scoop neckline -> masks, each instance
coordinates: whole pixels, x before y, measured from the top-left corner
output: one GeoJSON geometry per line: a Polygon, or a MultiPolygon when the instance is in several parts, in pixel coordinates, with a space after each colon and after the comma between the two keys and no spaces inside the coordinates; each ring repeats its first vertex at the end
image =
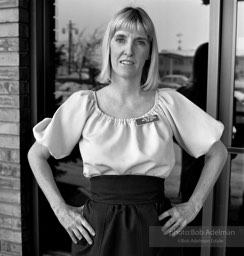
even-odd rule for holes
{"type": "Polygon", "coordinates": [[[102,110],[100,108],[98,104],[98,101],[96,91],[93,91],[93,96],[95,103],[95,107],[98,113],[104,117],[105,117],[110,120],[125,121],[136,121],[134,120],[139,119],[149,115],[154,111],[158,104],[158,89],[155,89],[154,103],[150,109],[145,113],[142,115],[137,117],[125,118],[121,118],[110,115],[106,113],[102,110]]]}

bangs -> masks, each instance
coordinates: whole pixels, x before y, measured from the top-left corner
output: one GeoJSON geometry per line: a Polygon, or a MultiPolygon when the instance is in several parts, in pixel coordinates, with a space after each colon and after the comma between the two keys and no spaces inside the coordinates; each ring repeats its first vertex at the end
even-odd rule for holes
{"type": "Polygon", "coordinates": [[[150,31],[150,27],[147,25],[145,23],[139,12],[127,12],[125,13],[124,13],[115,18],[114,22],[113,23],[113,28],[111,29],[112,37],[116,32],[117,31],[123,29],[132,31],[136,31],[139,34],[143,33],[147,35],[149,41],[153,40],[152,39],[152,32],[150,31]]]}

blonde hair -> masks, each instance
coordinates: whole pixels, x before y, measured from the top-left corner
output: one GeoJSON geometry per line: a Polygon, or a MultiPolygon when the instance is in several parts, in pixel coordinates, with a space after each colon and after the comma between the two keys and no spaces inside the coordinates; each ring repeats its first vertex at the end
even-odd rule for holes
{"type": "Polygon", "coordinates": [[[146,12],[142,8],[138,7],[125,7],[114,15],[114,16],[110,21],[105,32],[102,45],[102,64],[101,71],[97,79],[101,83],[106,84],[110,84],[111,80],[110,46],[111,39],[118,30],[123,29],[127,29],[139,32],[143,31],[147,34],[150,44],[150,57],[145,63],[142,74],[141,83],[141,87],[145,90],[149,90],[157,88],[159,79],[158,62],[158,48],[156,36],[154,26],[150,18],[146,12]]]}

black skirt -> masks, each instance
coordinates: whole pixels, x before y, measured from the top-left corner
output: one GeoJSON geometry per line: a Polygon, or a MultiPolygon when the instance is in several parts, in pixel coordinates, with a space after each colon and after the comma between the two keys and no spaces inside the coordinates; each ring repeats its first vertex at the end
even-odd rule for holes
{"type": "Polygon", "coordinates": [[[93,240],[92,246],[83,238],[76,244],[72,243],[72,256],[155,256],[172,255],[168,250],[167,245],[153,248],[149,246],[149,227],[163,225],[159,221],[158,216],[171,207],[170,201],[164,197],[164,179],[149,176],[137,175],[124,175],[120,176],[114,175],[103,175],[94,177],[90,179],[91,183],[91,197],[86,203],[84,207],[84,216],[94,229],[96,233],[94,237],[90,235],[93,240]]]}

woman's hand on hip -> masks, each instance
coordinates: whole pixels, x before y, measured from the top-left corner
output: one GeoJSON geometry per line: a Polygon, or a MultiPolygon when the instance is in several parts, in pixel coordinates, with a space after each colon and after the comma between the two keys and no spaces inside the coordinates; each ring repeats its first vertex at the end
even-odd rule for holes
{"type": "Polygon", "coordinates": [[[85,238],[89,244],[92,244],[92,240],[90,236],[90,233],[93,237],[95,235],[95,231],[94,230],[84,217],[83,214],[83,210],[84,206],[78,207],[74,207],[66,204],[59,207],[54,210],[54,211],[59,221],[66,230],[74,243],[76,243],[83,238],[85,238]]]}
{"type": "Polygon", "coordinates": [[[171,235],[174,236],[181,232],[182,229],[189,223],[194,219],[200,210],[200,208],[196,207],[193,202],[187,202],[180,204],[176,205],[167,211],[163,213],[158,217],[160,221],[167,217],[170,217],[168,221],[163,225],[161,229],[162,231],[165,235],[169,234],[173,234],[171,235]]]}

